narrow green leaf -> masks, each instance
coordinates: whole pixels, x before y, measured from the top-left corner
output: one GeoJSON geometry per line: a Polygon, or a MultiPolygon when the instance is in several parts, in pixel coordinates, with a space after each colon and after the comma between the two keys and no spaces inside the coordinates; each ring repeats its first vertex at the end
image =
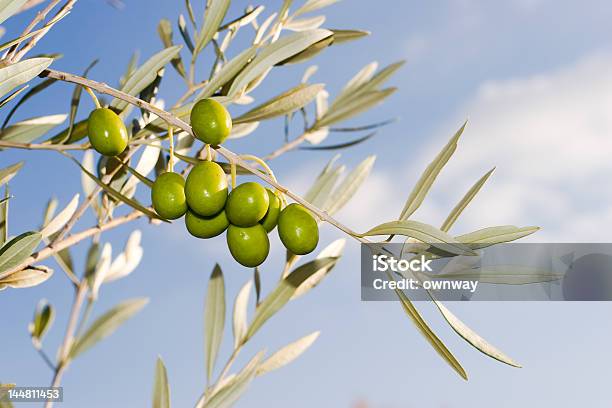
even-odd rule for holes
{"type": "Polygon", "coordinates": [[[80,162],[73,157],[68,155],[68,157],[81,168],[82,172],[86,175],[105,191],[108,195],[112,197],[116,200],[124,203],[148,216],[148,217],[161,220],[165,222],[169,222],[162,218],[154,212],[144,206],[134,199],[127,197],[103,182],[93,174],[86,169],[80,162]]]}
{"type": "Polygon", "coordinates": [[[6,199],[0,206],[0,246],[4,245],[8,239],[8,225],[9,203],[8,198],[10,198],[10,194],[8,184],[5,188],[5,193],[4,198],[6,199]]]}
{"type": "Polygon", "coordinates": [[[200,53],[213,38],[220,26],[226,14],[230,4],[230,0],[209,0],[201,32],[199,34],[194,52],[194,56],[200,53]]]}
{"type": "MultiPolygon", "coordinates": [[[[72,96],[70,105],[69,124],[68,131],[65,135],[65,139],[60,142],[61,143],[68,141],[73,139],[73,133],[77,127],[75,126],[75,122],[81,98],[83,87],[79,85],[75,85],[72,96]]],[[[82,76],[86,79],[90,71],[100,60],[96,59],[89,64],[84,71],[82,76]]]]}
{"type": "Polygon", "coordinates": [[[112,334],[126,321],[142,309],[148,303],[148,299],[144,298],[138,298],[122,302],[108,311],[92,323],[82,336],[76,339],[70,351],[70,358],[74,358],[86,351],[99,342],[112,334]]]}
{"type": "Polygon", "coordinates": [[[209,281],[206,299],[204,315],[205,337],[206,371],[208,381],[211,381],[215,363],[223,336],[225,320],[225,311],[226,307],[224,278],[220,267],[217,263],[214,268],[209,281]]]}
{"type": "Polygon", "coordinates": [[[410,220],[394,221],[381,224],[358,236],[363,237],[369,236],[392,235],[400,235],[413,238],[425,243],[433,246],[447,253],[457,255],[469,255],[473,254],[469,247],[447,233],[440,230],[430,225],[416,221],[410,220]]]}
{"type": "Polygon", "coordinates": [[[67,206],[58,214],[54,218],[44,225],[44,228],[40,232],[43,238],[47,238],[59,231],[71,218],[75,212],[79,203],[79,195],[77,192],[67,206]]]}
{"type": "Polygon", "coordinates": [[[241,289],[236,297],[234,304],[233,321],[234,347],[238,347],[241,343],[247,331],[248,322],[247,319],[248,304],[251,290],[252,289],[253,281],[249,280],[241,289]]]}
{"type": "Polygon", "coordinates": [[[16,87],[29,81],[37,76],[53,62],[53,58],[30,58],[32,59],[25,60],[0,68],[0,98],[16,87]]]}
{"type": "Polygon", "coordinates": [[[156,364],[155,378],[154,382],[153,401],[152,408],[170,408],[170,392],[166,368],[161,357],[158,357],[156,364]]]}
{"type": "Polygon", "coordinates": [[[32,97],[41,92],[57,81],[56,79],[52,78],[48,78],[37,85],[33,87],[27,92],[23,96],[13,107],[9,112],[6,117],[2,125],[2,129],[4,129],[12,117],[19,107],[32,97]]]}
{"type": "Polygon", "coordinates": [[[3,245],[0,249],[0,272],[9,270],[15,267],[27,259],[36,249],[42,240],[42,235],[38,232],[30,231],[17,236],[3,245]]]}
{"type": "Polygon", "coordinates": [[[331,125],[351,118],[365,111],[370,109],[380,103],[385,99],[393,94],[398,89],[394,88],[389,88],[387,89],[370,91],[356,98],[348,100],[339,105],[333,106],[316,122],[313,128],[319,128],[331,125]]]}
{"type": "MultiPolygon", "coordinates": [[[[158,26],[158,33],[162,42],[167,49],[173,46],[173,36],[172,25],[170,21],[166,19],[162,19],[158,26]]],[[[171,62],[176,71],[183,77],[186,77],[186,72],[180,54],[176,54],[178,55],[172,59],[171,62]]]]}
{"type": "Polygon", "coordinates": [[[279,350],[261,364],[257,370],[257,375],[262,375],[280,368],[290,363],[296,359],[308,349],[316,340],[320,334],[320,332],[316,331],[291,343],[279,350]]]}
{"type": "Polygon", "coordinates": [[[329,46],[333,44],[333,34],[332,34],[311,45],[300,52],[285,59],[275,64],[275,66],[280,66],[285,65],[302,63],[309,60],[313,58],[320,53],[329,46]]]}
{"type": "Polygon", "coordinates": [[[328,199],[330,193],[333,189],[338,179],[345,169],[345,166],[335,166],[334,164],[341,155],[335,155],[327,164],[315,180],[315,181],[303,198],[317,207],[322,207],[328,199]]]}
{"type": "Polygon", "coordinates": [[[476,280],[481,283],[493,284],[516,285],[522,285],[555,281],[563,278],[564,273],[557,273],[551,270],[514,265],[491,265],[491,266],[472,268],[464,268],[448,271],[442,271],[442,273],[436,274],[435,278],[459,280],[476,280]]]}
{"type": "Polygon", "coordinates": [[[308,263],[297,268],[286,277],[280,281],[275,289],[261,302],[249,327],[244,340],[245,342],[249,339],[262,327],[264,323],[282,308],[292,297],[300,285],[306,281],[311,276],[323,267],[329,266],[330,258],[321,258],[308,263]]]}
{"type": "Polygon", "coordinates": [[[474,184],[460,201],[453,209],[449,214],[446,219],[442,225],[441,230],[447,232],[449,231],[452,226],[456,221],[464,210],[478,193],[483,186],[489,178],[495,169],[493,168],[483,176],[474,184]]]}
{"type": "Polygon", "coordinates": [[[218,389],[214,390],[208,401],[205,401],[203,396],[196,406],[196,408],[230,408],[240,397],[244,393],[255,376],[261,360],[263,359],[264,352],[260,351],[239,373],[230,379],[218,389]]]}
{"type": "Polygon", "coordinates": [[[304,14],[319,10],[319,9],[327,7],[333,4],[338,2],[340,0],[308,0],[293,13],[293,17],[297,17],[304,14]]]}
{"type": "Polygon", "coordinates": [[[324,89],[324,84],[315,84],[309,85],[305,84],[301,84],[283,93],[272,98],[268,101],[256,107],[233,120],[233,124],[237,124],[264,120],[284,115],[289,114],[303,107],[312,102],[318,93],[324,89]]]}
{"type": "Polygon", "coordinates": [[[33,320],[29,327],[30,334],[34,343],[40,345],[45,335],[52,325],[54,320],[55,313],[53,308],[46,299],[42,299],[38,304],[35,311],[33,320]]]}
{"type": "Polygon", "coordinates": [[[0,101],[0,108],[1,108],[7,104],[15,98],[20,94],[25,91],[30,87],[27,83],[26,85],[24,85],[20,88],[14,91],[0,101]]]}
{"type": "Polygon", "coordinates": [[[327,151],[332,150],[338,150],[343,149],[357,145],[366,141],[376,135],[376,132],[373,132],[358,138],[351,141],[338,144],[319,146],[321,145],[311,146],[300,146],[299,149],[302,150],[323,150],[327,151]]]}
{"type": "Polygon", "coordinates": [[[223,65],[223,66],[212,78],[200,92],[195,99],[195,101],[212,96],[216,90],[223,86],[235,77],[251,60],[255,55],[258,49],[254,46],[251,46],[223,65]]]}
{"type": "Polygon", "coordinates": [[[179,15],[178,23],[179,31],[185,43],[192,54],[193,54],[195,48],[192,40],[188,30],[186,26],[185,17],[181,14],[182,15],[179,15]]]}
{"type": "Polygon", "coordinates": [[[339,44],[355,40],[372,34],[368,31],[362,30],[350,30],[336,29],[332,29],[334,41],[334,44],[339,44]]]}
{"type": "Polygon", "coordinates": [[[36,286],[48,280],[53,274],[53,270],[45,266],[32,266],[9,275],[1,279],[0,280],[0,290],[4,290],[6,287],[19,288],[26,288],[36,286]]]}
{"type": "Polygon", "coordinates": [[[317,255],[316,259],[330,259],[327,265],[322,267],[314,273],[300,285],[290,300],[293,300],[305,294],[321,283],[324,278],[328,275],[338,262],[343,253],[346,242],[346,239],[339,239],[334,241],[325,248],[317,255]]]}
{"type": "Polygon", "coordinates": [[[261,75],[277,63],[286,59],[299,53],[313,44],[331,35],[331,31],[321,29],[302,32],[297,32],[282,38],[275,42],[264,47],[247,67],[237,76],[228,93],[230,97],[234,96],[252,81],[261,75]]]}
{"type": "Polygon", "coordinates": [[[521,365],[493,346],[467,326],[439,301],[435,301],[436,305],[445,319],[456,333],[475,348],[484,354],[501,362],[514,367],[521,367],[521,365]]]}
{"type": "Polygon", "coordinates": [[[407,220],[421,205],[435,180],[441,171],[457,148],[457,143],[465,128],[467,121],[461,127],[435,158],[427,167],[410,194],[400,215],[399,220],[407,220]]]}
{"type": "Polygon", "coordinates": [[[32,118],[19,122],[7,127],[0,132],[0,140],[23,143],[30,143],[39,138],[58,125],[64,122],[67,116],[66,114],[59,114],[32,118]]]}
{"type": "Polygon", "coordinates": [[[2,169],[0,169],[0,187],[4,185],[10,181],[17,173],[23,166],[24,162],[22,161],[2,169]]]}
{"type": "Polygon", "coordinates": [[[346,205],[361,186],[370,173],[376,159],[376,156],[369,156],[356,167],[335,189],[323,207],[330,215],[335,213],[346,205]]]}
{"type": "Polygon", "coordinates": [[[539,227],[531,226],[519,228],[511,225],[504,226],[490,227],[479,230],[466,234],[455,237],[457,241],[465,244],[473,249],[480,249],[497,244],[514,241],[534,233],[539,230],[539,227]]]}
{"type": "MultiPolygon", "coordinates": [[[[158,71],[164,67],[169,62],[176,57],[183,46],[177,45],[163,50],[154,55],[133,73],[125,82],[121,89],[121,91],[130,95],[136,95],[148,86],[157,76],[158,71]]],[[[125,101],[116,98],[111,103],[111,107],[124,112],[130,105],[125,101]]]]}
{"type": "MultiPolygon", "coordinates": [[[[464,379],[468,379],[467,374],[459,362],[450,351],[431,329],[410,300],[400,289],[395,289],[396,293],[405,312],[410,318],[420,332],[432,346],[437,353],[464,379]]],[[[391,275],[388,276],[392,279],[391,275]]]]}

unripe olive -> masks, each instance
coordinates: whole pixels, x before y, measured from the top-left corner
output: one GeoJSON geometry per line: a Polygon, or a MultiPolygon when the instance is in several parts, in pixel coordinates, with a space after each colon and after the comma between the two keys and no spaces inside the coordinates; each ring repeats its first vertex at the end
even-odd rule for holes
{"type": "Polygon", "coordinates": [[[155,181],[151,190],[151,197],[153,206],[156,211],[162,218],[169,219],[176,219],[181,217],[187,210],[187,206],[184,187],[186,182],[180,174],[172,172],[167,172],[159,175],[155,181]]]}
{"type": "Polygon", "coordinates": [[[214,237],[225,231],[230,226],[224,209],[217,214],[209,217],[203,217],[188,209],[185,218],[186,227],[190,234],[196,237],[205,239],[214,237]]]}
{"type": "Polygon", "coordinates": [[[297,255],[304,255],[310,253],[316,248],[319,238],[318,226],[316,221],[309,211],[299,204],[292,203],[281,211],[278,221],[278,228],[279,236],[284,246],[291,252],[297,255]]]}
{"type": "Polygon", "coordinates": [[[281,209],[281,203],[280,199],[275,192],[268,188],[265,188],[268,194],[269,200],[269,205],[267,213],[264,217],[259,223],[265,228],[268,233],[272,231],[276,227],[280,213],[281,209]]]}
{"type": "Polygon", "coordinates": [[[87,125],[89,140],[94,149],[105,156],[114,156],[123,152],[127,146],[128,140],[128,132],[122,120],[116,113],[109,109],[105,108],[99,108],[92,111],[89,117],[87,125]]]}
{"type": "Polygon", "coordinates": [[[250,227],[240,227],[233,225],[229,226],[227,232],[227,242],[230,252],[236,261],[246,267],[255,267],[264,262],[268,255],[270,247],[269,240],[267,233],[262,225],[258,224],[250,227]]]}
{"type": "Polygon", "coordinates": [[[193,167],[186,180],[185,189],[186,198],[189,208],[199,215],[208,217],[219,213],[224,207],[227,199],[228,191],[227,178],[222,168],[218,164],[211,161],[202,161],[193,167]]]}
{"type": "Polygon", "coordinates": [[[269,198],[268,193],[264,187],[255,182],[248,182],[240,185],[233,189],[229,195],[226,205],[226,211],[228,218],[233,225],[244,227],[249,227],[255,225],[265,216],[269,206],[269,198]]]}
{"type": "Polygon", "coordinates": [[[197,138],[207,144],[216,145],[223,143],[230,133],[232,128],[232,120],[230,115],[226,108],[220,103],[213,99],[203,99],[195,103],[191,111],[190,118],[190,122],[194,133],[197,138]]]}

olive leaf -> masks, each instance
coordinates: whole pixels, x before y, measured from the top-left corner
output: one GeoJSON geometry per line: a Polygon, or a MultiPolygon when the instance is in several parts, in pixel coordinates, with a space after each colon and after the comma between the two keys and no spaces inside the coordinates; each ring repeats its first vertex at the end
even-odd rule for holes
{"type": "Polygon", "coordinates": [[[0,101],[0,108],[1,108],[18,96],[20,94],[25,91],[30,87],[27,83],[26,85],[24,85],[20,88],[14,91],[0,101]]]}
{"type": "Polygon", "coordinates": [[[293,17],[297,17],[303,14],[309,13],[331,5],[338,2],[340,0],[308,0],[293,13],[293,17]]]}
{"type": "Polygon", "coordinates": [[[345,166],[335,166],[335,163],[341,155],[335,155],[327,164],[315,180],[313,184],[304,196],[304,199],[317,207],[322,207],[328,199],[330,193],[333,189],[338,179],[345,170],[345,166]]]}
{"type": "Polygon", "coordinates": [[[26,2],[28,0],[0,0],[0,24],[6,20],[13,15],[17,13],[26,2]]]}
{"type": "Polygon", "coordinates": [[[193,53],[194,57],[202,51],[205,47],[213,38],[220,26],[226,14],[230,4],[230,0],[209,0],[202,29],[197,38],[196,45],[193,53]]]}
{"type": "Polygon", "coordinates": [[[26,288],[36,286],[48,280],[53,274],[53,270],[45,266],[33,266],[22,270],[18,271],[0,279],[0,290],[4,290],[6,287],[19,288],[26,288]]]}
{"type": "Polygon", "coordinates": [[[0,272],[10,270],[23,262],[33,253],[40,243],[42,239],[40,232],[30,231],[19,235],[3,245],[0,249],[0,272]]]}
{"type": "Polygon", "coordinates": [[[316,331],[293,342],[282,348],[276,352],[270,357],[260,364],[257,370],[257,376],[262,375],[280,368],[290,363],[296,359],[308,349],[316,340],[320,334],[320,332],[316,331]]]}
{"type": "Polygon", "coordinates": [[[208,400],[205,400],[204,395],[196,405],[196,408],[229,408],[235,403],[246,390],[248,386],[255,376],[261,360],[265,352],[259,351],[247,364],[239,373],[231,378],[223,385],[219,388],[215,390],[208,400]]]}
{"type": "Polygon", "coordinates": [[[499,361],[514,367],[521,367],[521,365],[516,362],[504,353],[493,346],[467,326],[439,301],[433,301],[445,319],[457,334],[478,350],[487,355],[499,361]]]}
{"type": "Polygon", "coordinates": [[[139,51],[134,51],[129,61],[124,74],[120,77],[119,82],[120,87],[123,87],[128,79],[132,76],[135,71],[136,71],[139,57],[139,51]]]}
{"type": "Polygon", "coordinates": [[[4,185],[10,181],[17,173],[23,166],[24,162],[22,161],[2,169],[0,169],[0,187],[4,185]]]}
{"type": "Polygon", "coordinates": [[[153,408],[170,408],[170,391],[168,382],[167,371],[162,359],[159,356],[156,362],[156,365],[153,394],[153,408]]]}
{"type": "Polygon", "coordinates": [[[73,156],[67,155],[73,162],[79,166],[83,173],[89,177],[92,180],[100,187],[110,196],[116,200],[127,204],[131,207],[141,212],[151,218],[160,220],[165,222],[169,222],[162,218],[154,212],[144,206],[134,199],[128,197],[122,194],[103,182],[93,174],[89,171],[79,162],[73,156]]]}
{"type": "Polygon", "coordinates": [[[370,173],[376,159],[376,156],[373,155],[368,157],[363,161],[336,187],[323,207],[330,215],[335,213],[346,205],[366,179],[370,173]]]}
{"type": "Polygon", "coordinates": [[[220,27],[218,31],[221,31],[229,28],[233,26],[236,27],[243,27],[247,25],[252,23],[261,13],[266,8],[261,5],[250,9],[250,11],[248,7],[247,10],[243,15],[239,17],[234,19],[220,27]]]}
{"type": "Polygon", "coordinates": [[[48,78],[30,89],[29,91],[25,93],[22,97],[13,107],[9,112],[6,117],[2,125],[2,129],[4,129],[16,111],[21,106],[28,100],[32,97],[41,92],[57,81],[56,79],[52,78],[48,78]]]}
{"type": "Polygon", "coordinates": [[[326,48],[333,44],[333,32],[332,34],[318,41],[306,48],[304,50],[277,63],[274,65],[278,66],[301,63],[311,59],[320,53],[326,48]]]}
{"type": "Polygon", "coordinates": [[[456,240],[467,245],[473,249],[480,249],[497,244],[514,241],[534,233],[540,229],[539,227],[531,226],[521,228],[510,225],[502,226],[484,228],[470,233],[461,235],[456,237],[456,240]]]}
{"type": "Polygon", "coordinates": [[[318,93],[324,89],[324,84],[315,84],[311,85],[301,84],[281,94],[274,97],[268,101],[256,107],[233,120],[233,124],[238,124],[248,122],[260,121],[291,113],[303,107],[312,102],[318,93]]]}
{"type": "Polygon", "coordinates": [[[310,262],[297,268],[286,277],[280,281],[275,289],[260,303],[258,308],[245,336],[244,343],[249,339],[262,327],[264,323],[283,307],[291,298],[299,287],[311,276],[322,268],[329,266],[331,261],[335,262],[337,258],[321,258],[310,262]]]}
{"type": "Polygon", "coordinates": [[[443,223],[440,229],[443,231],[448,232],[449,230],[456,221],[461,214],[477,194],[489,178],[495,169],[493,168],[478,180],[468,191],[465,195],[449,214],[446,219],[443,223]]]}
{"type": "Polygon", "coordinates": [[[120,303],[95,320],[83,334],[75,340],[70,351],[70,358],[74,358],[86,351],[99,342],[112,334],[127,320],[138,312],[148,303],[148,299],[144,298],[138,298],[125,301],[120,303]]]}
{"type": "Polygon", "coordinates": [[[334,41],[334,44],[339,44],[355,40],[371,34],[369,31],[361,30],[332,29],[334,41]]]}
{"type": "Polygon", "coordinates": [[[458,141],[464,130],[467,123],[466,121],[428,166],[423,173],[411,192],[398,219],[403,220],[408,219],[421,205],[435,180],[452,155],[456,151],[458,141]]]}
{"type": "Polygon", "coordinates": [[[251,46],[243,51],[225,64],[223,66],[211,79],[200,92],[195,99],[196,101],[213,95],[215,91],[233,79],[249,62],[255,55],[257,51],[256,46],[251,46]]]}
{"type": "Polygon", "coordinates": [[[234,347],[237,348],[241,343],[247,331],[248,322],[247,321],[248,317],[247,314],[249,298],[253,283],[253,281],[249,279],[241,289],[236,297],[234,304],[233,321],[234,347]]]}
{"type": "MultiPolygon", "coordinates": [[[[162,19],[158,25],[158,33],[162,42],[166,48],[173,47],[173,36],[172,25],[170,21],[166,19],[162,19]]],[[[186,77],[186,71],[179,53],[177,56],[172,59],[171,62],[173,66],[176,70],[182,77],[186,77]]]]}
{"type": "MultiPolygon", "coordinates": [[[[147,87],[150,83],[154,81],[157,76],[158,71],[164,67],[169,62],[176,57],[183,46],[178,45],[164,49],[153,56],[131,74],[127,79],[121,89],[122,92],[131,95],[136,95],[147,87]]],[[[126,115],[132,105],[125,101],[116,98],[112,101],[110,106],[126,115]]]]}
{"type": "Polygon", "coordinates": [[[373,132],[358,138],[351,141],[338,144],[329,145],[321,146],[300,146],[299,149],[302,150],[338,150],[354,146],[363,143],[371,138],[376,135],[376,132],[373,132]]]}
{"type": "Polygon", "coordinates": [[[346,242],[346,239],[339,239],[334,241],[322,250],[316,257],[316,259],[329,259],[328,263],[315,272],[299,286],[291,298],[293,300],[305,294],[321,283],[321,282],[331,271],[335,266],[343,253],[346,242]]]}
{"type": "MultiPolygon", "coordinates": [[[[37,76],[53,62],[53,58],[31,58],[7,66],[0,69],[0,98],[18,86],[24,84],[37,76]]],[[[0,8],[0,19],[2,12],[0,8]]]]}
{"type": "Polygon", "coordinates": [[[75,195],[69,203],[60,213],[47,223],[45,224],[43,229],[40,232],[40,233],[44,239],[59,231],[71,218],[75,212],[79,203],[79,194],[75,194],[75,195]]]}
{"type": "Polygon", "coordinates": [[[321,15],[312,17],[299,19],[293,18],[289,19],[286,23],[283,28],[292,31],[302,31],[319,28],[326,20],[326,16],[321,15]]]}
{"type": "Polygon", "coordinates": [[[394,93],[398,88],[388,88],[381,90],[375,90],[369,91],[336,106],[332,105],[326,113],[319,119],[315,123],[314,128],[319,128],[331,125],[338,122],[346,120],[372,108],[394,93]]]}
{"type": "Polygon", "coordinates": [[[275,64],[299,53],[311,45],[331,35],[331,31],[321,29],[307,31],[294,33],[282,38],[275,42],[268,45],[264,46],[250,64],[237,76],[228,93],[230,97],[235,95],[252,81],[264,73],[275,64]]]}
{"type": "Polygon", "coordinates": [[[223,274],[220,266],[216,264],[210,277],[207,292],[204,314],[205,338],[206,370],[207,378],[210,382],[216,360],[223,336],[225,320],[225,310],[226,306],[225,295],[225,288],[223,274]]]}
{"type": "MultiPolygon", "coordinates": [[[[420,332],[432,346],[437,353],[464,379],[467,380],[467,374],[459,362],[450,351],[432,330],[428,325],[419,312],[407,296],[400,289],[394,289],[399,298],[403,309],[410,318],[420,332]]],[[[392,279],[392,275],[388,274],[389,278],[392,279]]]]}
{"type": "Polygon", "coordinates": [[[227,137],[230,139],[236,139],[241,138],[247,136],[256,130],[259,126],[259,122],[248,122],[250,123],[238,124],[233,124],[230,135],[227,137]]]}
{"type": "Polygon", "coordinates": [[[181,14],[178,19],[178,23],[179,31],[185,43],[192,54],[193,54],[194,50],[195,46],[194,48],[193,42],[189,34],[186,24],[184,16],[181,14]]]}
{"type": "Polygon", "coordinates": [[[0,246],[4,245],[8,239],[8,217],[9,203],[8,199],[10,198],[10,194],[8,184],[5,188],[5,193],[4,197],[6,200],[0,204],[0,246]]]}
{"type": "Polygon", "coordinates": [[[413,238],[439,249],[446,253],[457,255],[469,255],[473,254],[469,246],[445,232],[438,229],[431,225],[416,221],[410,220],[404,220],[402,221],[392,221],[385,223],[379,225],[362,234],[357,235],[361,237],[387,235],[400,235],[413,238]]]}
{"type": "Polygon", "coordinates": [[[58,125],[64,122],[67,117],[67,114],[58,114],[56,115],[42,116],[21,121],[7,127],[0,132],[0,140],[23,143],[30,143],[39,138],[58,125]]]}
{"type": "Polygon", "coordinates": [[[33,343],[36,348],[40,348],[43,338],[52,325],[54,320],[55,313],[54,308],[50,305],[46,299],[42,299],[38,304],[35,311],[33,320],[28,327],[33,343]]]}

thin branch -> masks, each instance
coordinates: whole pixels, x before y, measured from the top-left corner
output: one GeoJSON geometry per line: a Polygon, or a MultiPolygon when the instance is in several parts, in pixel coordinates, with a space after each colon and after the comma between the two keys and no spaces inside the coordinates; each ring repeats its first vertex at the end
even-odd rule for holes
{"type": "Polygon", "coordinates": [[[127,215],[114,219],[106,223],[93,227],[72,235],[53,245],[50,245],[35,253],[15,267],[1,273],[0,274],[0,280],[36,262],[39,262],[62,250],[72,246],[94,235],[117,227],[142,217],[145,215],[139,211],[135,210],[127,215]]]}
{"type": "Polygon", "coordinates": [[[6,141],[0,140],[0,148],[9,148],[31,150],[52,150],[56,151],[79,150],[86,150],[90,148],[89,143],[60,145],[61,144],[47,144],[25,143],[6,141]]]}
{"type": "MultiPolygon", "coordinates": [[[[53,0],[41,11],[39,11],[22,33],[20,37],[22,37],[28,34],[41,22],[46,18],[47,14],[61,2],[61,0],[53,0]]],[[[5,58],[10,61],[14,56],[20,43],[18,43],[11,47],[7,53],[5,58]]],[[[38,4],[45,0],[37,1],[39,0],[33,2],[31,1],[24,5],[20,11],[23,11],[26,6],[29,8],[33,7],[38,4]]]]}
{"type": "MultiPolygon", "coordinates": [[[[38,42],[42,37],[44,37],[51,28],[51,26],[47,27],[49,28],[44,29],[30,39],[28,43],[24,46],[10,59],[14,62],[20,61],[38,42]]],[[[68,0],[64,6],[57,12],[54,18],[60,18],[64,16],[70,12],[77,0],[68,0]]]]}

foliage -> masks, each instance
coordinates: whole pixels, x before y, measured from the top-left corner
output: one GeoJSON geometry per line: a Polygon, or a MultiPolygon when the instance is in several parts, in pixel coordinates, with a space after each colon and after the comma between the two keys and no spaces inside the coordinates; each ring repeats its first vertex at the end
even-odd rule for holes
{"type": "MultiPolygon", "coordinates": [[[[80,76],[53,70],[54,56],[24,58],[44,35],[70,12],[77,0],[49,0],[22,34],[0,47],[7,50],[0,64],[0,105],[14,103],[0,133],[0,149],[54,150],[74,162],[82,175],[83,201],[78,194],[56,215],[58,203],[55,199],[49,201],[40,230],[24,232],[9,240],[8,228],[10,195],[8,187],[24,164],[19,162],[0,170],[0,186],[6,190],[0,204],[0,288],[22,288],[40,284],[50,278],[53,270],[39,263],[53,256],[76,290],[65,338],[54,363],[43,351],[43,338],[53,324],[54,307],[43,300],[38,306],[29,329],[33,344],[53,370],[52,385],[57,386],[71,361],[114,332],[148,303],[145,298],[121,302],[87,326],[88,319],[105,283],[125,277],[136,269],[143,255],[139,231],[132,231],[122,252],[113,258],[113,245],[102,241],[103,232],[145,216],[157,225],[166,221],[135,197],[138,188],[150,190],[153,178],[166,169],[167,153],[172,167],[175,159],[182,175],[207,154],[212,155],[234,179],[242,174],[253,174],[312,212],[321,223],[326,222],[364,244],[376,236],[402,237],[407,243],[424,242],[424,250],[452,256],[469,253],[493,244],[516,240],[537,231],[537,227],[496,226],[457,236],[451,232],[452,226],[490,177],[492,169],[473,185],[438,228],[412,219],[456,148],[465,128],[465,123],[429,165],[412,190],[399,216],[359,234],[332,217],[352,199],[372,170],[376,157],[369,156],[348,173],[335,155],[321,171],[303,198],[278,183],[269,165],[271,160],[294,149],[340,150],[371,140],[377,130],[391,121],[356,127],[338,127],[390,97],[397,89],[384,85],[404,64],[398,61],[380,69],[375,61],[358,71],[331,102],[324,83],[308,83],[318,67],[308,67],[301,82],[288,89],[277,89],[273,98],[255,105],[255,90],[282,67],[308,61],[323,51],[370,34],[361,30],[324,29],[325,16],[320,12],[337,0],[307,0],[293,10],[292,0],[285,0],[279,10],[264,16],[264,6],[248,6],[241,15],[231,15],[230,0],[208,0],[200,19],[189,0],[185,2],[187,17],[180,13],[176,27],[185,46],[176,44],[170,19],[161,20],[157,30],[164,48],[139,65],[137,54],[130,60],[117,88],[86,78],[95,61],[80,76]],[[185,123],[196,100],[211,97],[229,107],[238,104],[254,105],[245,113],[235,118],[231,139],[253,135],[261,121],[282,118],[285,123],[285,142],[262,159],[249,155],[237,155],[225,147],[197,146],[190,126],[185,123]],[[96,168],[91,147],[85,139],[87,122],[76,120],[83,90],[111,96],[108,106],[121,116],[131,135],[128,150],[113,165],[108,160],[96,168]],[[57,81],[75,86],[68,114],[42,116],[10,124],[14,111],[57,81]],[[166,111],[160,92],[169,64],[186,85],[186,92],[166,111]],[[80,275],[73,266],[71,248],[84,241],[90,241],[85,269],[80,275]],[[94,212],[98,225],[77,232],[72,231],[89,208],[94,212]],[[354,141],[321,145],[336,132],[360,133],[354,141]],[[204,67],[203,50],[210,49],[214,56],[207,78],[195,77],[204,67]],[[231,46],[239,34],[250,37],[250,46],[230,55],[231,46]],[[288,123],[300,115],[305,126],[301,135],[290,137],[288,123]],[[37,76],[45,78],[21,96],[37,76]],[[49,132],[67,121],[67,125],[49,138],[49,132]],[[85,151],[79,160],[73,152],[85,151]],[[48,14],[56,13],[45,23],[48,14]]],[[[297,266],[301,257],[289,253],[276,286],[265,297],[261,293],[261,277],[257,269],[234,298],[232,314],[233,348],[222,369],[216,369],[229,309],[222,268],[216,265],[209,279],[204,315],[207,384],[196,407],[227,407],[237,400],[255,378],[292,362],[314,343],[320,332],[310,333],[266,357],[262,350],[233,375],[233,363],[244,347],[280,309],[317,286],[341,260],[345,240],[330,243],[316,257],[297,266]],[[247,316],[252,292],[255,306],[251,320],[247,316]]],[[[467,379],[466,371],[430,327],[407,296],[398,290],[398,302],[423,336],[460,376],[467,379]]],[[[431,295],[440,313],[458,335],[486,355],[515,367],[520,365],[480,337],[431,295]]],[[[153,407],[170,407],[169,377],[161,357],[156,363],[153,397],[153,407]]],[[[25,0],[0,0],[0,22],[18,12],[25,0]]],[[[490,279],[500,283],[513,283],[493,271],[490,279]]]]}

